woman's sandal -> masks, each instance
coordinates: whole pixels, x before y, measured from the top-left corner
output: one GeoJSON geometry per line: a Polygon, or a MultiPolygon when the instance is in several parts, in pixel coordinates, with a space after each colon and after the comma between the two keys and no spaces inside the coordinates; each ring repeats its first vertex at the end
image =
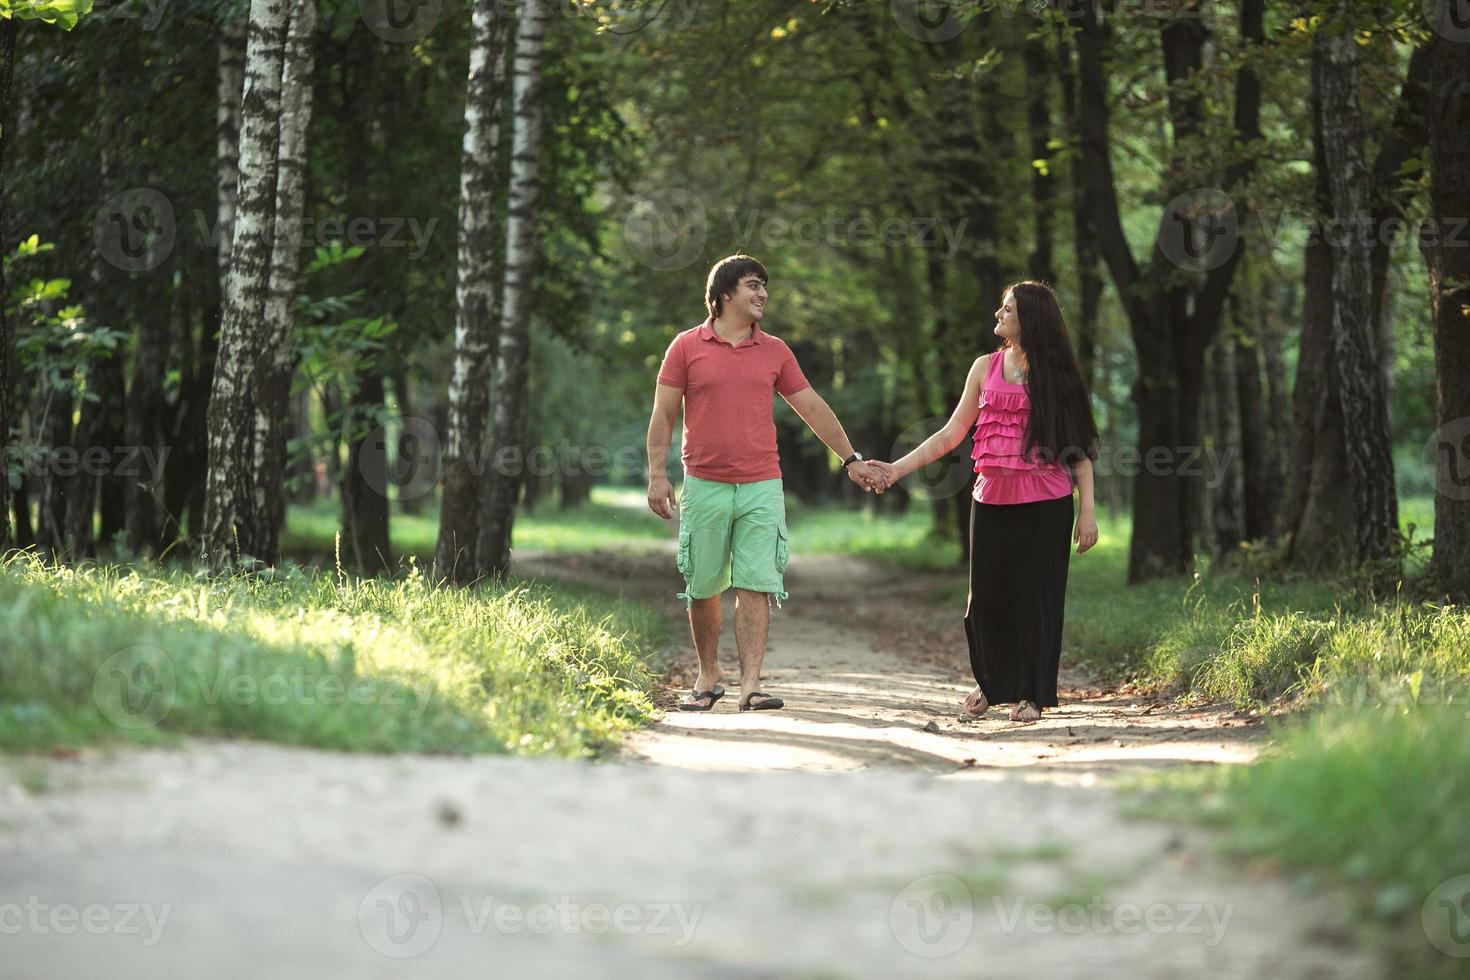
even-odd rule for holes
{"type": "Polygon", "coordinates": [[[1015,706],[1009,714],[1009,720],[1014,722],[1031,723],[1040,720],[1042,710],[1029,700],[1021,700],[1015,706]],[[1020,715],[1028,707],[1036,712],[1036,718],[1021,718],[1020,715]]]}
{"type": "Polygon", "coordinates": [[[680,702],[678,706],[680,711],[710,711],[718,700],[725,695],[725,690],[722,685],[717,684],[712,690],[701,692],[696,689],[691,692],[690,699],[680,702]],[[698,703],[705,699],[709,699],[708,706],[698,703]]]}
{"type": "Polygon", "coordinates": [[[777,697],[771,696],[759,691],[754,691],[740,698],[739,705],[739,711],[754,710],[770,710],[784,708],[784,701],[777,697]],[[756,704],[751,704],[751,698],[758,697],[765,699],[756,704]]]}

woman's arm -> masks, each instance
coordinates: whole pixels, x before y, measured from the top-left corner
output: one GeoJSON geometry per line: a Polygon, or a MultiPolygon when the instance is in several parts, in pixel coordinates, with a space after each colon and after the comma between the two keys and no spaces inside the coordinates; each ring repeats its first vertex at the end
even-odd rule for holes
{"type": "Polygon", "coordinates": [[[1091,548],[1097,541],[1098,533],[1095,515],[1094,486],[1094,473],[1092,460],[1085,457],[1074,465],[1073,471],[1076,478],[1079,494],[1079,505],[1074,534],[1074,541],[1078,544],[1077,553],[1081,554],[1091,548]]]}
{"type": "Polygon", "coordinates": [[[894,481],[903,477],[945,456],[961,442],[974,424],[978,415],[980,390],[991,355],[988,354],[976,359],[970,370],[963,393],[950,418],[943,427],[914,450],[891,465],[894,481]]]}

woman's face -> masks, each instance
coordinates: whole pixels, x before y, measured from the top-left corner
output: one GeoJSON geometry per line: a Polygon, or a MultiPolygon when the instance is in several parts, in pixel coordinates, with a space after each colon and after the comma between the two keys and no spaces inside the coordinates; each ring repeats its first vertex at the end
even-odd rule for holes
{"type": "Polygon", "coordinates": [[[1008,289],[1002,298],[1000,306],[995,313],[996,325],[993,332],[1002,339],[1015,343],[1019,335],[1019,321],[1016,313],[1013,292],[1008,289]]]}

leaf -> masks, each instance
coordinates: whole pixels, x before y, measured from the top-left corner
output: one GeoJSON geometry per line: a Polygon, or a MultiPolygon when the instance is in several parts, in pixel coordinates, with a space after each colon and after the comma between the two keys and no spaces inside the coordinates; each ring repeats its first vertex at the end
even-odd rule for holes
{"type": "Polygon", "coordinates": [[[1413,701],[1418,702],[1423,678],[1423,670],[1420,669],[1407,676],[1405,679],[1408,685],[1411,697],[1413,701]]]}
{"type": "Polygon", "coordinates": [[[35,20],[56,25],[68,31],[75,27],[80,18],[91,12],[94,0],[0,0],[0,18],[8,19],[35,20]]]}

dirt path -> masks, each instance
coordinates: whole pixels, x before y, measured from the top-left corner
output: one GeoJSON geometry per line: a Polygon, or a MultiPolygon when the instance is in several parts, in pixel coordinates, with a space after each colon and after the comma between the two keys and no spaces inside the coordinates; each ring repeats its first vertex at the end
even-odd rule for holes
{"type": "MultiPolygon", "coordinates": [[[[1357,945],[1347,912],[1329,897],[1304,898],[1271,872],[1239,873],[1214,858],[1203,831],[1123,818],[1111,775],[1162,766],[1247,761],[1260,747],[1261,728],[1223,711],[1192,711],[1093,687],[1073,672],[1064,677],[1063,705],[1038,725],[1014,727],[999,710],[982,722],[960,723],[955,708],[966,687],[957,614],[924,603],[936,577],[885,574],[857,561],[799,557],[787,582],[792,598],[774,617],[764,687],[788,699],[787,711],[737,713],[729,697],[710,715],[671,712],[607,764],[591,765],[543,760],[352,756],[248,743],[192,741],[187,751],[91,752],[31,769],[0,763],[0,977],[180,977],[795,976],[1378,977],[1386,972],[1357,945]]],[[[670,555],[528,558],[519,571],[616,584],[680,617],[670,555]]],[[[664,698],[671,705],[687,682],[688,658],[664,698]]],[[[729,635],[721,658],[734,688],[734,648],[729,635]]]]}
{"type": "Polygon", "coordinates": [[[733,600],[727,597],[720,663],[731,694],[710,714],[673,711],[695,676],[696,664],[679,602],[669,602],[680,586],[667,555],[598,554],[525,562],[527,572],[603,584],[669,611],[684,651],[660,704],[669,710],[664,720],[630,742],[627,755],[645,761],[715,771],[856,770],[887,763],[940,775],[968,767],[984,772],[1025,766],[1026,778],[1089,781],[1125,770],[1181,763],[1237,763],[1252,760],[1266,732],[1261,721],[1219,706],[1186,710],[1164,699],[1126,694],[1100,687],[1065,662],[1059,692],[1062,705],[1031,726],[1010,723],[1001,707],[976,722],[959,718],[959,701],[972,687],[960,610],[933,606],[935,589],[958,580],[958,573],[894,572],[871,564],[838,557],[801,557],[787,581],[792,598],[774,613],[762,686],[788,701],[787,711],[738,713],[733,600]]]}

